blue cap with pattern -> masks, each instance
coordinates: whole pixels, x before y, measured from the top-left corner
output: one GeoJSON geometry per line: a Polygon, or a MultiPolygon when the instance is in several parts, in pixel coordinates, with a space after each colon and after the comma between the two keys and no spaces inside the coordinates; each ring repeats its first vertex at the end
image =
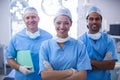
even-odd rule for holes
{"type": "Polygon", "coordinates": [[[61,8],[57,11],[57,12],[55,16],[55,18],[61,15],[63,15],[68,16],[71,20],[72,18],[71,13],[69,9],[64,7],[63,7],[61,8]]]}
{"type": "Polygon", "coordinates": [[[87,12],[86,17],[90,14],[94,12],[95,12],[102,16],[101,13],[100,9],[98,7],[94,6],[93,6],[89,8],[87,12]]]}
{"type": "Polygon", "coordinates": [[[37,10],[33,7],[28,7],[24,10],[23,17],[28,13],[33,13],[37,15],[38,15],[38,14],[37,10]]]}

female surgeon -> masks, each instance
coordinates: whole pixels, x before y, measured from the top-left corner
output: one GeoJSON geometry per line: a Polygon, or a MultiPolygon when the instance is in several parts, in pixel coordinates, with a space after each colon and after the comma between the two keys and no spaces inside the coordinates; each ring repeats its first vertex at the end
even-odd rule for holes
{"type": "Polygon", "coordinates": [[[54,18],[54,23],[56,32],[57,32],[56,36],[51,39],[44,41],[40,48],[39,56],[40,60],[39,64],[40,66],[40,70],[39,74],[40,74],[43,80],[86,80],[86,70],[90,70],[91,68],[89,57],[88,57],[86,49],[82,42],[80,42],[69,36],[68,33],[72,25],[72,19],[70,11],[66,8],[62,8],[60,9],[59,9],[54,18]]]}

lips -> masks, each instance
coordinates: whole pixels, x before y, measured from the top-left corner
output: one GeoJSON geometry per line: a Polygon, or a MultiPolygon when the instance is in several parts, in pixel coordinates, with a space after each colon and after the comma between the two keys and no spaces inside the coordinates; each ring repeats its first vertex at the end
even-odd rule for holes
{"type": "Polygon", "coordinates": [[[92,25],[92,27],[97,27],[97,25],[92,25]]]}
{"type": "Polygon", "coordinates": [[[29,25],[33,26],[37,23],[34,21],[32,22],[30,22],[29,25]]]}
{"type": "Polygon", "coordinates": [[[29,24],[35,24],[37,22],[33,21],[29,24]]]}
{"type": "Polygon", "coordinates": [[[59,30],[60,33],[64,33],[66,31],[62,29],[63,30],[59,30]]]}
{"type": "Polygon", "coordinates": [[[64,33],[68,30],[64,29],[59,29],[61,28],[58,29],[59,33],[64,33]]]}
{"type": "Polygon", "coordinates": [[[99,28],[96,26],[98,25],[92,25],[91,27],[95,29],[99,28]]]}

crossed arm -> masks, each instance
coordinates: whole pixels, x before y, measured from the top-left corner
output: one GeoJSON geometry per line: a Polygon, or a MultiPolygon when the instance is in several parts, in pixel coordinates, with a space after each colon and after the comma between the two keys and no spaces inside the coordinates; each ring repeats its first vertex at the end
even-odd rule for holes
{"type": "Polygon", "coordinates": [[[117,61],[113,60],[105,60],[99,61],[95,60],[91,60],[92,71],[93,70],[110,70],[114,69],[115,63],[117,61]]]}
{"type": "Polygon", "coordinates": [[[86,80],[86,71],[84,70],[79,71],[75,73],[72,73],[74,72],[70,69],[66,69],[68,70],[51,70],[41,71],[41,75],[43,80],[86,80]]]}
{"type": "Polygon", "coordinates": [[[73,68],[64,70],[54,70],[49,62],[45,61],[43,62],[45,69],[46,67],[46,71],[41,71],[41,73],[40,73],[42,77],[43,80],[86,80],[86,71],[85,70],[77,71],[74,69],[73,68]]]}

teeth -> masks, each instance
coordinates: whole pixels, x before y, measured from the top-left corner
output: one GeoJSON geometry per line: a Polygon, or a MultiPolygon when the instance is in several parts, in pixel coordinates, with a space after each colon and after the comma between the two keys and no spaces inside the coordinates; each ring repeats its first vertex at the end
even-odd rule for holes
{"type": "Polygon", "coordinates": [[[66,31],[64,30],[58,30],[63,33],[64,32],[66,31]]]}
{"type": "Polygon", "coordinates": [[[64,30],[60,30],[60,32],[64,32],[64,30]]]}
{"type": "Polygon", "coordinates": [[[95,26],[97,25],[92,25],[95,26]]]}

